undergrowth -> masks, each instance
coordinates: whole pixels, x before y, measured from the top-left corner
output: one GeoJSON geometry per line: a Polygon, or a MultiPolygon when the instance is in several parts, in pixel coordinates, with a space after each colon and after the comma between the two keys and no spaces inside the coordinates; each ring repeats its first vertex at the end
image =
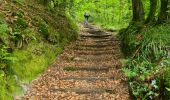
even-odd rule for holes
{"type": "Polygon", "coordinates": [[[23,2],[26,0],[17,0],[13,1],[5,0],[4,7],[8,8],[8,10],[0,12],[0,92],[0,100],[11,100],[18,96],[23,94],[27,89],[27,85],[40,74],[46,70],[47,68],[56,58],[63,50],[66,45],[70,42],[76,39],[77,35],[77,28],[75,24],[69,17],[70,17],[66,12],[61,11],[55,13],[50,11],[41,5],[35,3],[36,6],[29,6],[23,2]],[[38,14],[34,9],[34,7],[38,10],[40,10],[38,14]],[[62,12],[62,18],[59,14],[62,12]],[[30,15],[29,16],[28,12],[33,14],[30,15]],[[10,6],[13,5],[13,7],[10,6]],[[58,23],[61,22],[63,23],[58,23]]]}
{"type": "Polygon", "coordinates": [[[124,64],[125,68],[123,68],[123,70],[129,81],[129,85],[130,91],[133,95],[135,99],[140,100],[148,100],[159,99],[162,94],[163,96],[164,89],[168,87],[169,87],[167,83],[169,82],[170,82],[167,68],[170,66],[170,55],[168,52],[170,45],[170,29],[169,25],[164,24],[166,25],[160,25],[158,26],[140,29],[139,27],[133,26],[133,25],[128,28],[120,33],[120,37],[122,40],[122,50],[126,56],[127,60],[124,60],[124,64]],[[166,82],[166,83],[163,82],[165,78],[166,82]],[[164,85],[162,84],[165,84],[165,87],[163,87],[164,85]],[[166,69],[167,73],[165,74],[166,69]]]}

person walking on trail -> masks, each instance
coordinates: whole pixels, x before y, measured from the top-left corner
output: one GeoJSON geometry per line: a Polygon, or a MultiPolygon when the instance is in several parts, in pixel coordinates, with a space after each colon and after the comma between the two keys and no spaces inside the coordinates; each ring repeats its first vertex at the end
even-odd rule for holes
{"type": "Polygon", "coordinates": [[[88,20],[90,16],[86,11],[84,15],[85,19],[85,25],[88,26],[88,20]]]}

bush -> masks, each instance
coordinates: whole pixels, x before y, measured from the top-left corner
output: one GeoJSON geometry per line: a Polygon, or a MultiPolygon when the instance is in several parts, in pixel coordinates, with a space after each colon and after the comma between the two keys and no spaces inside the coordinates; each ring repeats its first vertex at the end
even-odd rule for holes
{"type": "Polygon", "coordinates": [[[48,24],[44,21],[43,21],[39,23],[39,31],[43,36],[44,38],[48,39],[49,33],[48,28],[49,28],[48,24]]]}
{"type": "MultiPolygon", "coordinates": [[[[139,31],[138,27],[132,26],[128,27],[131,29],[127,29],[123,32],[120,35],[122,41],[122,45],[124,53],[127,55],[129,59],[125,62],[125,67],[123,70],[128,78],[129,80],[129,85],[131,92],[137,100],[138,99],[148,99],[146,100],[154,99],[158,98],[160,94],[162,81],[163,76],[164,72],[170,64],[170,61],[167,48],[170,46],[170,27],[167,25],[161,25],[151,28],[145,28],[141,31],[139,31]]],[[[169,75],[164,75],[167,76],[169,75]]]]}

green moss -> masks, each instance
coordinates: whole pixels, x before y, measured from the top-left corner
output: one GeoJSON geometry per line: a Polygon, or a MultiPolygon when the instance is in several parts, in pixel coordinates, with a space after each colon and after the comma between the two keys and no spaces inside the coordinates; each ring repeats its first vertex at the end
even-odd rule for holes
{"type": "Polygon", "coordinates": [[[16,58],[17,56],[18,61],[14,63],[13,68],[14,69],[17,76],[22,80],[27,80],[31,81],[33,79],[39,74],[45,70],[48,66],[56,57],[62,50],[61,48],[57,48],[55,45],[51,45],[41,42],[43,43],[40,43],[30,44],[26,49],[21,51],[19,50],[17,50],[13,53],[16,58]]]}
{"type": "MultiPolygon", "coordinates": [[[[8,12],[3,11],[7,14],[1,14],[0,12],[0,38],[3,43],[1,43],[3,48],[4,47],[5,47],[5,52],[9,48],[11,49],[10,53],[7,52],[5,53],[0,53],[0,57],[5,55],[11,55],[4,60],[8,59],[10,59],[4,62],[1,58],[0,61],[0,100],[12,100],[12,97],[16,95],[21,95],[23,91],[21,87],[22,84],[31,82],[34,79],[40,74],[42,74],[63,50],[63,47],[68,44],[71,40],[75,40],[77,36],[77,32],[76,25],[74,22],[73,24],[71,19],[65,17],[65,13],[63,11],[59,11],[58,13],[62,13],[62,17],[57,14],[47,12],[44,7],[38,4],[35,4],[38,9],[39,10],[35,11],[35,8],[31,7],[26,4],[22,3],[20,6],[21,3],[19,3],[26,0],[16,0],[19,4],[8,1],[6,9],[13,12],[12,16],[7,16],[12,18],[10,19],[15,19],[13,23],[14,24],[9,24],[4,20],[5,16],[3,15],[8,15],[8,13],[8,12]],[[44,18],[44,20],[42,20],[42,15],[44,18]],[[26,9],[24,8],[23,10],[23,7],[27,7],[26,9]],[[29,19],[24,17],[29,17],[29,19]],[[6,70],[1,70],[1,69],[5,69],[6,70]],[[8,5],[8,3],[10,4],[12,5],[8,5]],[[10,6],[13,5],[12,7],[10,6]],[[17,9],[20,8],[19,10],[17,9]],[[42,11],[37,11],[40,10],[42,11]],[[29,25],[27,24],[30,23],[29,25]]],[[[3,50],[0,46],[0,51],[4,51],[4,48],[3,50]]]]}

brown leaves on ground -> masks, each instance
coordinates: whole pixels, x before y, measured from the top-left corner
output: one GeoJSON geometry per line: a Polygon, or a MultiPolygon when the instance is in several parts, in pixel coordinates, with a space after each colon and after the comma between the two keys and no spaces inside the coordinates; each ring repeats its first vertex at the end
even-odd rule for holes
{"type": "MultiPolygon", "coordinates": [[[[81,35],[80,37],[77,41],[68,46],[65,50],[56,61],[55,63],[51,65],[47,71],[35,80],[33,82],[30,89],[25,96],[25,99],[30,100],[129,100],[129,96],[128,89],[126,82],[126,78],[123,75],[120,68],[121,68],[121,64],[120,60],[121,58],[121,54],[119,45],[119,41],[115,40],[113,36],[109,35],[106,41],[104,41],[106,42],[96,43],[96,39],[100,42],[100,40],[106,39],[106,38],[99,37],[101,38],[93,38],[89,36],[90,37],[81,38],[81,35]],[[77,47],[78,43],[83,44],[93,45],[110,44],[105,46],[107,47],[101,48],[95,47],[90,47],[90,50],[85,47],[81,46],[77,47]],[[112,54],[104,54],[107,52],[111,52],[108,50],[104,50],[104,48],[110,48],[113,52],[110,53],[112,54]],[[103,52],[99,55],[93,55],[97,52],[103,52]],[[102,70],[102,68],[106,68],[105,67],[109,69],[110,70],[102,70]],[[78,52],[82,52],[87,53],[84,55],[78,52]],[[83,68],[83,70],[75,70],[76,68],[79,69],[83,68]],[[67,67],[67,71],[63,69],[67,67]],[[92,70],[92,69],[96,69],[97,70],[92,70]],[[115,46],[116,48],[113,47],[115,46]]],[[[87,32],[89,32],[90,31],[83,30],[81,34],[86,35],[94,35],[87,32]]],[[[109,33],[107,33],[103,32],[104,35],[109,33]]],[[[94,28],[93,32],[93,34],[95,30],[94,28]]]]}

